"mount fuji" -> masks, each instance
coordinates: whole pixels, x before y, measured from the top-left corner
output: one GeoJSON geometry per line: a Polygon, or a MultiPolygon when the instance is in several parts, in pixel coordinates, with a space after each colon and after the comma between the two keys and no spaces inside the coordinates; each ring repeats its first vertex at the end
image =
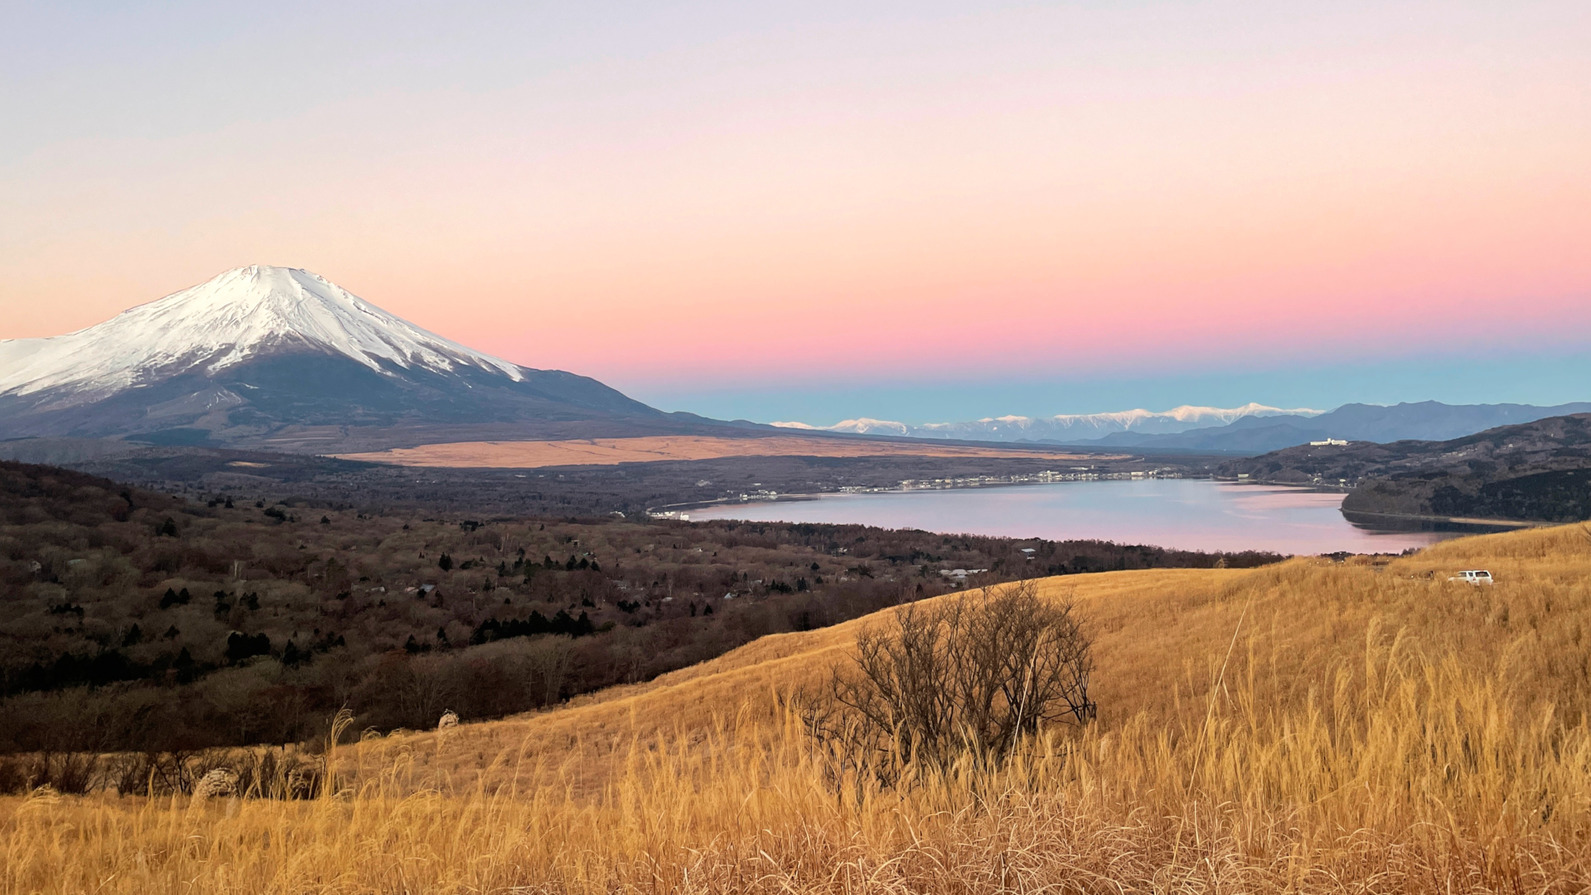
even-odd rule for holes
{"type": "Polygon", "coordinates": [[[560,371],[531,369],[467,348],[388,313],[308,270],[252,265],[227,271],[207,282],[129,310],[104,323],[59,337],[0,341],[0,439],[36,436],[127,437],[166,443],[299,444],[370,442],[374,432],[407,434],[375,441],[416,441],[416,431],[439,427],[531,437],[628,433],[632,429],[672,431],[710,421],[655,410],[591,378],[560,371]]]}

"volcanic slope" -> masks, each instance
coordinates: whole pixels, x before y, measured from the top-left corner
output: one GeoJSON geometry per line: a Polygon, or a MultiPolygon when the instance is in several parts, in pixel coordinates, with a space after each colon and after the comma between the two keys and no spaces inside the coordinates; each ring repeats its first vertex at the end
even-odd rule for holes
{"type": "Polygon", "coordinates": [[[706,664],[540,715],[367,741],[338,751],[349,797],[303,805],[255,802],[190,806],[157,799],[0,802],[4,888],[152,890],[183,882],[197,889],[383,891],[953,892],[1584,891],[1591,882],[1591,747],[1586,637],[1591,628],[1591,536],[1583,525],[1459,539],[1404,558],[1302,559],[1254,571],[1108,573],[1042,581],[1046,594],[1075,599],[1095,637],[1098,720],[1081,732],[1062,727],[997,769],[966,762],[951,778],[925,776],[894,790],[857,776],[806,737],[798,714],[780,709],[780,694],[821,687],[862,626],[888,624],[887,613],[823,631],[768,637],[706,664]],[[1481,588],[1447,580],[1454,570],[1489,567],[1498,583],[1481,588]]]}
{"type": "Polygon", "coordinates": [[[473,426],[521,437],[661,433],[700,428],[700,418],[661,413],[592,379],[561,371],[531,369],[467,348],[388,313],[312,272],[282,267],[252,266],[227,271],[207,282],[129,310],[100,325],[59,337],[0,341],[0,431],[6,436],[136,436],[167,443],[285,444],[313,449],[319,442],[349,441],[349,430],[403,430],[393,444],[443,440],[415,434],[415,428],[473,426]]]}

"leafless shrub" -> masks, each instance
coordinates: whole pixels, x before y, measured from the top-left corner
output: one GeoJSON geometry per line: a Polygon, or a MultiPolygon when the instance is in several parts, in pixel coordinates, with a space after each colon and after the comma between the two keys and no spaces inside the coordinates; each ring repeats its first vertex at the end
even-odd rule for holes
{"type": "Polygon", "coordinates": [[[114,756],[108,759],[105,770],[106,781],[119,795],[134,796],[146,796],[150,794],[152,781],[156,773],[155,764],[158,757],[147,753],[131,753],[114,756]]]}
{"type": "Polygon", "coordinates": [[[994,764],[1047,724],[1083,724],[1093,719],[1098,708],[1089,695],[1092,661],[1090,640],[1080,627],[1069,600],[1041,600],[1033,582],[1020,582],[980,595],[966,594],[933,606],[909,605],[897,610],[893,624],[864,630],[857,638],[854,672],[837,671],[831,686],[831,712],[813,703],[807,714],[808,730],[840,746],[847,760],[888,782],[896,782],[912,764],[943,773],[967,757],[980,764],[994,764]]]}
{"type": "Polygon", "coordinates": [[[150,795],[161,794],[188,794],[192,792],[197,780],[210,767],[203,767],[196,775],[194,766],[197,753],[189,752],[168,752],[150,755],[150,795]]]}
{"type": "Polygon", "coordinates": [[[0,756],[0,794],[15,794],[45,787],[59,794],[83,794],[93,789],[98,781],[96,757],[90,753],[45,752],[25,755],[0,756]]]}
{"type": "Polygon", "coordinates": [[[246,797],[279,798],[286,797],[278,794],[284,789],[283,782],[286,762],[279,759],[276,751],[270,748],[254,751],[245,751],[237,755],[238,783],[238,792],[246,797]]]}
{"type": "Polygon", "coordinates": [[[320,794],[323,778],[321,760],[274,749],[248,750],[237,754],[232,758],[238,771],[237,792],[245,798],[285,799],[310,799],[320,794]]]}
{"type": "Polygon", "coordinates": [[[168,796],[177,794],[210,797],[232,794],[242,798],[283,799],[311,799],[319,796],[325,783],[325,756],[304,751],[265,747],[246,749],[220,749],[185,752],[122,753],[99,756],[87,753],[51,752],[0,756],[0,795],[17,794],[43,788],[64,796],[100,791],[127,796],[168,796]]]}
{"type": "Polygon", "coordinates": [[[26,787],[30,789],[47,786],[58,793],[72,795],[88,793],[95,781],[96,757],[87,753],[47,752],[33,756],[31,762],[22,764],[22,771],[27,780],[26,787]]]}

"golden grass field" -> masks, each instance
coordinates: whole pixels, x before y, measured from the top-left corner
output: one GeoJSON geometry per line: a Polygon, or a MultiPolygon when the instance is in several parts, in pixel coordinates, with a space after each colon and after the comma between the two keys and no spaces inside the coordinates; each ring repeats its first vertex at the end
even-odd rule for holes
{"type": "MultiPolygon", "coordinates": [[[[336,456],[345,459],[424,467],[487,468],[531,468],[763,456],[787,456],[853,458],[916,456],[948,458],[1034,458],[1070,461],[1082,459],[1079,455],[1018,449],[929,444],[915,444],[793,436],[734,438],[703,436],[644,436],[636,437],[546,441],[491,441],[446,443],[336,456]]],[[[1089,461],[1123,459],[1119,456],[1090,455],[1089,461]]]]}
{"type": "Polygon", "coordinates": [[[771,637],[654,682],[597,694],[547,713],[338,747],[339,793],[313,802],[61,797],[46,793],[0,801],[0,892],[465,893],[493,892],[936,893],[1053,892],[1588,892],[1591,883],[1591,529],[1571,526],[1455,540],[1394,561],[1299,559],[1265,569],[1125,572],[1044,580],[1046,594],[1073,596],[1096,638],[1098,720],[1083,731],[1056,729],[997,771],[973,770],[895,790],[834,777],[776,695],[825,680],[867,618],[828,630],[771,637]],[[1499,583],[1484,589],[1445,580],[1454,570],[1489,567],[1499,583]]]}

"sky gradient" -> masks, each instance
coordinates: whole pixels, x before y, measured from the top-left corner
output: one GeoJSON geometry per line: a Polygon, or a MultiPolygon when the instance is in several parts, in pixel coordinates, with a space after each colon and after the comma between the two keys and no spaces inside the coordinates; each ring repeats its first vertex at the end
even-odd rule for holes
{"type": "Polygon", "coordinates": [[[0,61],[0,338],[61,334],[250,262],[306,267],[421,326],[528,366],[576,370],[665,407],[713,415],[826,423],[859,414],[908,421],[1262,401],[1288,407],[1424,399],[1547,403],[1591,399],[1591,7],[1583,2],[1261,4],[1088,2],[1059,4],[714,4],[271,4],[25,4],[8,8],[0,61]]]}

